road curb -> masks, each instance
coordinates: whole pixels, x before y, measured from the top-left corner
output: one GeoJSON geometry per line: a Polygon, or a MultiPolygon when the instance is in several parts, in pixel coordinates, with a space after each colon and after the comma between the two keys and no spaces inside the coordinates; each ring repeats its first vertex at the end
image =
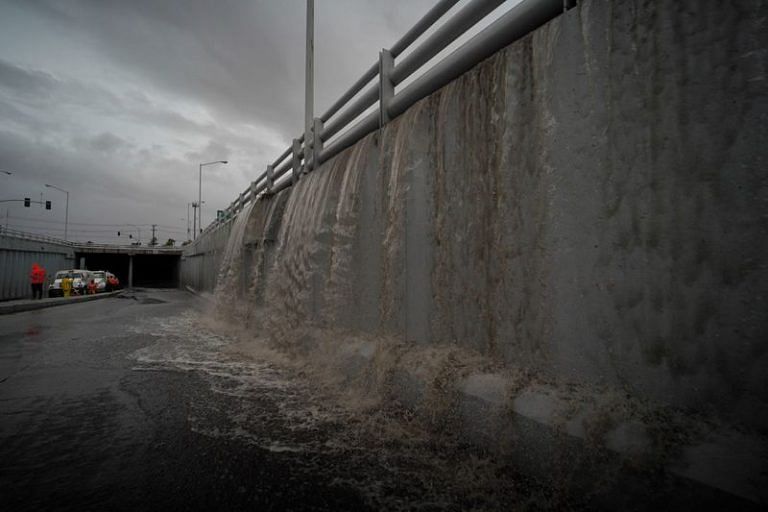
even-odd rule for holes
{"type": "Polygon", "coordinates": [[[51,298],[21,303],[9,304],[4,304],[0,303],[0,315],[11,314],[21,312],[30,311],[53,307],[85,302],[118,296],[124,292],[124,290],[120,290],[112,292],[92,295],[77,296],[66,298],[51,298]]]}

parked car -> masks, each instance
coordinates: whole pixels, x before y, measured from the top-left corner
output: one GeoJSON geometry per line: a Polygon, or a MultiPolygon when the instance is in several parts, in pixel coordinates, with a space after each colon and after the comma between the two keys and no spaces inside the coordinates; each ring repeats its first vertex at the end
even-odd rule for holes
{"type": "Polygon", "coordinates": [[[96,285],[96,293],[107,292],[107,271],[94,271],[91,273],[91,277],[94,281],[96,285]]]}
{"type": "Polygon", "coordinates": [[[62,270],[57,272],[53,282],[49,285],[48,294],[49,297],[63,296],[63,292],[61,288],[61,280],[65,277],[70,277],[73,279],[72,288],[72,293],[76,295],[81,295],[85,294],[86,287],[91,274],[88,270],[72,269],[70,270],[62,270]]]}
{"type": "Polygon", "coordinates": [[[96,284],[96,289],[97,293],[108,292],[119,288],[119,281],[114,274],[108,271],[101,270],[91,272],[91,278],[93,278],[96,284]]]}

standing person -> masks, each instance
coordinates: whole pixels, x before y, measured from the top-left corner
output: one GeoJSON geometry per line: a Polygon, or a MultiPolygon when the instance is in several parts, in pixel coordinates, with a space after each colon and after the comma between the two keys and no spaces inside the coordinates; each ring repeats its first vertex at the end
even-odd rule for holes
{"type": "Polygon", "coordinates": [[[91,278],[88,283],[87,288],[87,292],[89,295],[96,294],[97,286],[95,280],[96,279],[91,278]]]}
{"type": "Polygon", "coordinates": [[[42,299],[42,292],[43,284],[45,280],[45,269],[35,262],[32,266],[32,269],[30,273],[30,279],[33,296],[33,299],[42,299]]]}
{"type": "Polygon", "coordinates": [[[73,280],[68,273],[61,281],[61,286],[64,297],[69,297],[71,293],[73,280]]]}

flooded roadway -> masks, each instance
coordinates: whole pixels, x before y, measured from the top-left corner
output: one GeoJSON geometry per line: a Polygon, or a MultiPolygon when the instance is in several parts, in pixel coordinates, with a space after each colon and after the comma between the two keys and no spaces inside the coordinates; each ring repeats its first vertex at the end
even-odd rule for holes
{"type": "Polygon", "coordinates": [[[135,510],[139,509],[316,510],[429,510],[579,508],[577,504],[530,484],[509,468],[450,440],[431,437],[404,413],[395,409],[353,413],[330,398],[294,366],[280,364],[280,358],[247,357],[238,352],[236,341],[210,332],[200,320],[197,302],[187,294],[175,290],[128,293],[123,297],[0,317],[0,488],[5,510],[135,510]]]}

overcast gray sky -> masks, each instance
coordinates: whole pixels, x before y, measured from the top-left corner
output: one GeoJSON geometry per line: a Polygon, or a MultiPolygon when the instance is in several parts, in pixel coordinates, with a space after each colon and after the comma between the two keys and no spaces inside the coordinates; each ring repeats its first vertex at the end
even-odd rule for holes
{"type": "MultiPolygon", "coordinates": [[[[43,187],[48,182],[70,191],[70,239],[118,242],[116,224],[145,225],[141,236],[146,242],[150,223],[160,224],[159,239],[186,239],[187,203],[197,198],[197,163],[227,158],[231,164],[203,168],[204,225],[220,209],[225,207],[302,131],[303,115],[305,0],[0,0],[0,169],[14,173],[10,176],[0,173],[0,199],[30,198],[53,200],[53,211],[11,203],[0,203],[0,221],[12,228],[63,236],[64,194],[43,187]]],[[[376,60],[379,50],[397,41],[437,0],[316,0],[316,113],[324,110],[376,60]]]]}

